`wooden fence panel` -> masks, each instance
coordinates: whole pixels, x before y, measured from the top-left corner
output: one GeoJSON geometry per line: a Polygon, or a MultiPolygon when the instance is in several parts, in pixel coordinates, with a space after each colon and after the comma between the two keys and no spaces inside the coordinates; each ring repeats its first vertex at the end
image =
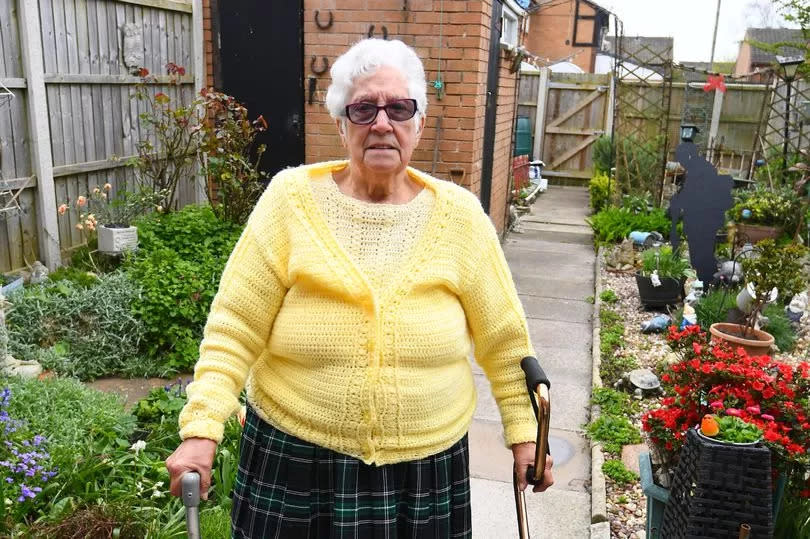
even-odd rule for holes
{"type": "MultiPolygon", "coordinates": [[[[111,183],[115,189],[132,188],[137,184],[134,171],[125,165],[126,159],[136,154],[138,140],[151,135],[139,120],[139,114],[146,112],[145,105],[131,97],[139,80],[123,59],[123,26],[130,22],[141,27],[143,47],[143,65],[160,80],[147,86],[150,93],[163,92],[174,102],[190,103],[194,98],[194,24],[192,18],[192,0],[39,0],[39,25],[45,86],[45,96],[54,180],[54,199],[46,211],[54,212],[58,204],[88,193],[93,187],[111,183]],[[166,65],[171,62],[185,67],[187,74],[180,78],[180,85],[171,85],[166,75],[166,65]]],[[[30,180],[29,188],[18,194],[21,210],[0,215],[0,273],[25,267],[41,256],[38,250],[40,227],[37,211],[38,200],[33,172],[25,72],[20,35],[21,0],[0,0],[0,82],[13,88],[15,99],[0,103],[0,190],[18,188],[30,180]]],[[[69,213],[57,219],[58,238],[63,254],[84,242],[84,237],[75,227],[78,217],[77,213],[69,213]]],[[[192,177],[178,188],[178,203],[183,205],[197,201],[192,177]]]]}

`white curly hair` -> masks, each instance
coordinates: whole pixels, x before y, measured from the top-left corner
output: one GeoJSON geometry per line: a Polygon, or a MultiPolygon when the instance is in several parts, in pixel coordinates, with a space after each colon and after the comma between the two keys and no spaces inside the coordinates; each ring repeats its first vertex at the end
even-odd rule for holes
{"type": "Polygon", "coordinates": [[[345,109],[357,78],[371,75],[382,66],[388,66],[399,70],[405,78],[408,87],[409,97],[417,101],[417,113],[414,119],[418,123],[419,117],[425,115],[427,106],[426,78],[423,64],[413,49],[399,40],[385,40],[377,38],[370,38],[359,41],[335,61],[330,71],[332,81],[326,93],[326,105],[332,118],[346,120],[345,109]]]}

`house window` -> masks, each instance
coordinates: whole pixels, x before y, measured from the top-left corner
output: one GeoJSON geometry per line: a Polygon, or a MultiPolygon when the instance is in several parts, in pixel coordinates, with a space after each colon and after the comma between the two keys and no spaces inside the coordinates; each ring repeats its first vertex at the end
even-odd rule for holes
{"type": "Polygon", "coordinates": [[[518,47],[519,19],[518,14],[508,3],[504,3],[502,15],[502,21],[501,44],[511,47],[518,47]]]}

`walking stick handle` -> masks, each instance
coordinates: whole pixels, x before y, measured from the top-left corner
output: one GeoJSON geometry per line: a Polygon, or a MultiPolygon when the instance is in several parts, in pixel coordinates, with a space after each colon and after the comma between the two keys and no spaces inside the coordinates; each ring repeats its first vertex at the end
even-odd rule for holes
{"type": "Polygon", "coordinates": [[[189,539],[200,539],[199,511],[200,495],[201,486],[199,473],[195,472],[186,472],[181,479],[181,491],[183,503],[186,508],[186,516],[187,530],[189,539]]]}

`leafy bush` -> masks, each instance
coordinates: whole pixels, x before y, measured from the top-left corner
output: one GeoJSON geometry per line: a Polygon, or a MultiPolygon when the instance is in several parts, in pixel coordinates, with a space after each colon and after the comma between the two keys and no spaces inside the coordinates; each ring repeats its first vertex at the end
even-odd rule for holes
{"type": "Polygon", "coordinates": [[[616,157],[617,169],[616,174],[617,182],[623,194],[638,194],[646,192],[658,192],[661,176],[663,172],[663,136],[657,136],[650,140],[642,140],[633,136],[628,136],[616,140],[616,157]]]}
{"type": "Polygon", "coordinates": [[[10,353],[20,359],[35,359],[41,361],[44,368],[84,380],[118,374],[131,376],[155,373],[155,365],[142,361],[140,349],[145,332],[144,326],[131,312],[141,292],[136,283],[125,274],[118,272],[101,277],[97,285],[86,289],[70,280],[64,279],[26,288],[23,293],[14,296],[12,309],[7,316],[10,353]]]}
{"type": "Polygon", "coordinates": [[[241,232],[241,227],[219,220],[210,208],[191,206],[170,214],[149,216],[138,223],[141,251],[125,263],[126,272],[142,287],[143,292],[133,303],[133,313],[144,325],[146,349],[150,357],[161,363],[166,372],[180,372],[189,370],[198,359],[198,350],[203,328],[225,264],[241,232]]]}
{"type": "Polygon", "coordinates": [[[795,193],[790,188],[772,189],[760,188],[735,191],[735,204],[728,212],[728,217],[736,223],[747,223],[770,226],[784,227],[788,234],[795,232],[800,212],[801,204],[795,193]]]}
{"type": "Polygon", "coordinates": [[[651,232],[655,231],[665,234],[669,233],[670,221],[663,210],[657,208],[648,213],[636,213],[628,208],[607,207],[585,221],[594,229],[595,239],[598,243],[614,243],[623,240],[634,230],[639,230],[651,232]]]}
{"type": "Polygon", "coordinates": [[[623,484],[630,483],[638,480],[638,475],[625,467],[623,461],[615,459],[608,459],[603,463],[602,468],[603,473],[617,483],[623,484]]]}
{"type": "Polygon", "coordinates": [[[591,179],[589,183],[590,205],[593,210],[598,212],[609,205],[613,194],[616,191],[615,184],[607,174],[601,173],[596,173],[591,179]]]}
{"type": "Polygon", "coordinates": [[[618,301],[618,297],[614,291],[610,289],[605,289],[600,295],[600,301],[610,304],[614,304],[618,301]]]}
{"type": "Polygon", "coordinates": [[[796,331],[791,323],[782,307],[777,304],[770,304],[764,308],[763,313],[768,319],[768,324],[763,329],[773,336],[776,346],[783,352],[788,352],[792,351],[795,345],[797,337],[796,331]]]}
{"type": "Polygon", "coordinates": [[[603,443],[604,451],[617,454],[621,452],[622,446],[639,443],[642,440],[639,432],[626,417],[606,415],[602,415],[596,421],[589,424],[586,429],[588,436],[592,439],[603,443]]]}
{"type": "Polygon", "coordinates": [[[593,159],[594,175],[605,175],[609,174],[614,165],[615,160],[613,144],[610,136],[606,135],[602,135],[592,144],[593,152],[593,159]]]}

